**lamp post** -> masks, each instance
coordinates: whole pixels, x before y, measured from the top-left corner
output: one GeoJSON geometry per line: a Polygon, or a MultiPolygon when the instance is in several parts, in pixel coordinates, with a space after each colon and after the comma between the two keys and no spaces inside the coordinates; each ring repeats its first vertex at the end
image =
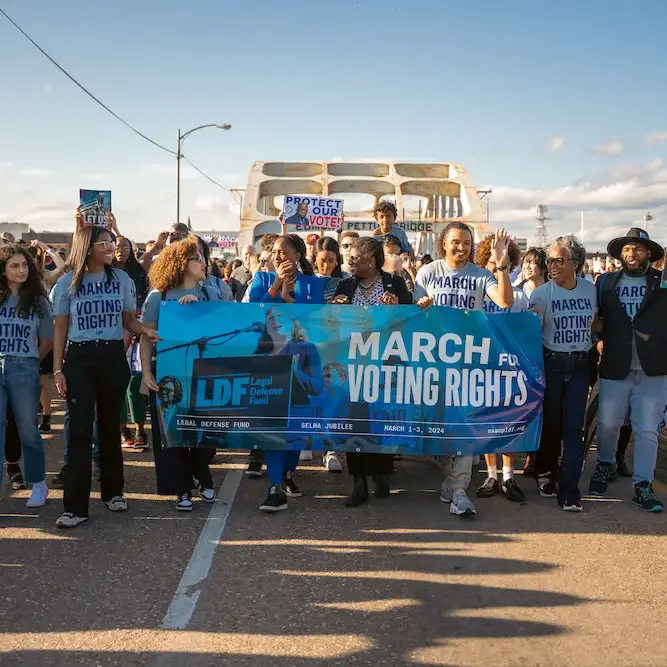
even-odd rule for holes
{"type": "Polygon", "coordinates": [[[177,186],[176,217],[176,223],[180,222],[180,166],[182,154],[181,149],[184,140],[191,134],[199,130],[206,128],[217,128],[223,130],[231,130],[232,126],[226,123],[224,124],[207,124],[196,127],[182,134],[179,128],[178,132],[178,136],[176,157],[177,161],[177,186]]]}

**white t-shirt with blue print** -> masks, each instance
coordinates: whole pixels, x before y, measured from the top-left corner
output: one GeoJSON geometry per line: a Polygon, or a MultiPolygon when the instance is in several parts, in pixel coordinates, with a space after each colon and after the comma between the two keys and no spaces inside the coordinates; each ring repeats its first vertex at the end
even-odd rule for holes
{"type": "Polygon", "coordinates": [[[123,340],[122,312],[136,313],[136,292],[134,282],[125,272],[118,269],[112,269],[111,279],[105,272],[95,273],[85,273],[80,288],[76,294],[71,294],[70,289],[74,274],[70,272],[61,277],[54,287],[51,294],[54,316],[58,317],[71,315],[67,340],[71,342],[84,342],[96,340],[123,340]]]}
{"type": "Polygon", "coordinates": [[[0,358],[7,356],[39,359],[39,339],[53,338],[53,321],[50,303],[44,297],[41,304],[42,314],[33,311],[26,318],[19,315],[18,310],[19,296],[10,295],[0,306],[0,358]]]}
{"type": "Polygon", "coordinates": [[[555,282],[550,281],[534,290],[531,296],[530,306],[538,311],[542,320],[542,343],[548,349],[555,352],[587,352],[592,346],[591,326],[594,315],[597,311],[597,295],[595,286],[583,278],[577,278],[576,286],[570,290],[559,287],[555,282]]]}

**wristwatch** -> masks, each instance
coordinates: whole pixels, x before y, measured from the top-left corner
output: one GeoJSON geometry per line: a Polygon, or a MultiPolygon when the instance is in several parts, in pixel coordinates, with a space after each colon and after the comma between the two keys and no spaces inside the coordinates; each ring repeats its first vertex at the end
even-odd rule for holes
{"type": "Polygon", "coordinates": [[[504,265],[500,266],[497,266],[496,269],[498,271],[506,271],[510,268],[509,267],[508,265],[504,265]]]}

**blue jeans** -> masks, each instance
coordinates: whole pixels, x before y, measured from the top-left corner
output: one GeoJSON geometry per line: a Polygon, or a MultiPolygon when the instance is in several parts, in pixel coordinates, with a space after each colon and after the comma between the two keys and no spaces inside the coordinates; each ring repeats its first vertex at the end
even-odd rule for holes
{"type": "Polygon", "coordinates": [[[286,450],[264,450],[264,459],[266,463],[268,476],[272,485],[282,485],[284,473],[288,471],[293,473],[298,466],[299,460],[300,450],[284,451],[286,450]]]}
{"type": "MultiPolygon", "coordinates": [[[[589,386],[589,365],[587,353],[563,353],[553,352],[544,348],[544,357],[546,386],[543,404],[543,426],[539,449],[536,458],[536,472],[538,476],[549,474],[554,481],[558,480],[558,498],[560,502],[580,500],[579,481],[582,472],[585,449],[584,434],[584,425],[589,386]],[[560,465],[558,461],[561,451],[562,442],[562,454],[560,465]]],[[[614,456],[616,449],[616,442],[614,442],[614,456]]]]}
{"type": "Polygon", "coordinates": [[[10,405],[21,441],[24,464],[25,481],[31,485],[45,480],[46,473],[44,445],[38,429],[37,419],[40,393],[39,362],[38,358],[29,358],[6,356],[0,358],[0,429],[0,451],[4,452],[6,432],[6,407],[10,405]]]}
{"type": "Polygon", "coordinates": [[[667,376],[648,377],[643,371],[631,370],[625,380],[617,380],[601,379],[597,430],[598,462],[616,464],[616,448],[620,429],[623,425],[629,410],[632,429],[635,437],[634,452],[634,467],[633,484],[653,481],[658,449],[658,425],[661,421],[667,400],[667,376]]]}
{"type": "MultiPolygon", "coordinates": [[[[70,419],[69,410],[66,408],[64,420],[64,464],[66,465],[68,460],[68,456],[70,433],[70,419]]],[[[92,452],[92,460],[99,460],[98,428],[97,413],[97,409],[95,405],[94,414],[92,452]]]]}

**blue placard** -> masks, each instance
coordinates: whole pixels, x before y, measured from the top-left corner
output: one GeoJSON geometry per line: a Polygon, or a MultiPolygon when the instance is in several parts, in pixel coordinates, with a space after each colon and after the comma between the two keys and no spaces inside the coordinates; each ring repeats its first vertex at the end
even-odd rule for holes
{"type": "Polygon", "coordinates": [[[540,435],[544,377],[539,317],[531,313],[487,315],[483,313],[435,306],[425,313],[416,306],[282,305],[204,302],[187,305],[170,302],[161,304],[157,363],[158,401],[165,446],[215,445],[220,448],[319,449],[416,454],[472,454],[537,450],[540,435]]]}

